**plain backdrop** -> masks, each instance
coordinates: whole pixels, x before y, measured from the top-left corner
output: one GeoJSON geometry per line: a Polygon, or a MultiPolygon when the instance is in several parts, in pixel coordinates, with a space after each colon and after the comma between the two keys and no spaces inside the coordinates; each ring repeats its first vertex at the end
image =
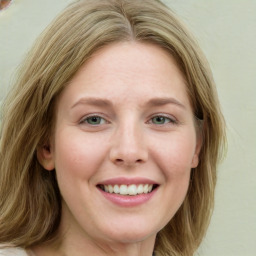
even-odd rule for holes
{"type": "MultiPolygon", "coordinates": [[[[207,57],[212,68],[227,126],[229,148],[226,159],[219,167],[215,211],[207,234],[197,254],[203,256],[256,256],[256,99],[256,0],[165,0],[164,2],[172,8],[194,34],[207,57]]],[[[0,13],[0,101],[4,98],[13,80],[15,71],[34,40],[59,11],[63,9],[72,0],[14,0],[13,4],[7,9],[0,13]]]]}

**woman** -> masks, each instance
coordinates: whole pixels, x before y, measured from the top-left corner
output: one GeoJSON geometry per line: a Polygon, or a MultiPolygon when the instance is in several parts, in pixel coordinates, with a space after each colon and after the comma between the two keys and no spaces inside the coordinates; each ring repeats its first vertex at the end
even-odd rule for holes
{"type": "Polygon", "coordinates": [[[0,166],[0,242],[3,248],[1,253],[9,255],[90,255],[193,255],[204,237],[212,212],[216,179],[216,167],[225,139],[224,125],[215,88],[208,65],[195,42],[167,7],[157,0],[136,1],[120,0],[81,0],[72,4],[58,16],[39,38],[23,64],[16,84],[4,104],[2,118],[0,166]]]}

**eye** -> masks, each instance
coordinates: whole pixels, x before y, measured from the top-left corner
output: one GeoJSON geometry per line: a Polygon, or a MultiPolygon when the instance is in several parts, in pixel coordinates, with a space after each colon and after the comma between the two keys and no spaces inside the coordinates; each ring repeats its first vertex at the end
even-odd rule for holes
{"type": "Polygon", "coordinates": [[[170,123],[175,124],[177,123],[177,121],[169,117],[167,117],[162,115],[158,115],[153,117],[152,117],[150,121],[150,123],[158,125],[162,125],[170,123]]]}
{"type": "Polygon", "coordinates": [[[107,121],[103,118],[99,116],[90,116],[85,118],[81,121],[82,125],[83,123],[88,124],[93,126],[100,125],[107,123],[107,121]]]}

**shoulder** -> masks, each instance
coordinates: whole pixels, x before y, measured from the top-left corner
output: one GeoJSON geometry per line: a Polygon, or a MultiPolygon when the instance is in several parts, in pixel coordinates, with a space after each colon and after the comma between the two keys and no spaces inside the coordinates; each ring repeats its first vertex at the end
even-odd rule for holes
{"type": "Polygon", "coordinates": [[[1,248],[0,246],[0,256],[28,256],[28,255],[24,249],[18,248],[1,248]]]}

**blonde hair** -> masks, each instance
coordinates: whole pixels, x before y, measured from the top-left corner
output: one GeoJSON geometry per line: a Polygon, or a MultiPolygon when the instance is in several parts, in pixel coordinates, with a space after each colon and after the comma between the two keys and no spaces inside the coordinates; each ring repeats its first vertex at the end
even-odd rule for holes
{"type": "Polygon", "coordinates": [[[187,89],[196,118],[202,127],[203,143],[198,167],[192,170],[189,189],[185,200],[173,219],[158,233],[155,246],[156,255],[188,256],[193,254],[198,247],[206,232],[212,212],[214,201],[214,192],[216,181],[216,168],[225,140],[225,129],[216,91],[211,72],[203,55],[192,37],[169,9],[159,1],[155,0],[81,0],[73,3],[64,10],[40,36],[21,67],[17,81],[4,103],[2,111],[2,122],[0,148],[0,243],[7,243],[25,248],[48,241],[55,237],[61,214],[61,201],[57,183],[54,172],[48,172],[44,170],[37,160],[36,153],[37,148],[48,140],[54,128],[54,107],[57,97],[79,69],[97,49],[113,42],[124,41],[133,41],[153,43],[167,50],[175,59],[187,82],[187,89]]]}

